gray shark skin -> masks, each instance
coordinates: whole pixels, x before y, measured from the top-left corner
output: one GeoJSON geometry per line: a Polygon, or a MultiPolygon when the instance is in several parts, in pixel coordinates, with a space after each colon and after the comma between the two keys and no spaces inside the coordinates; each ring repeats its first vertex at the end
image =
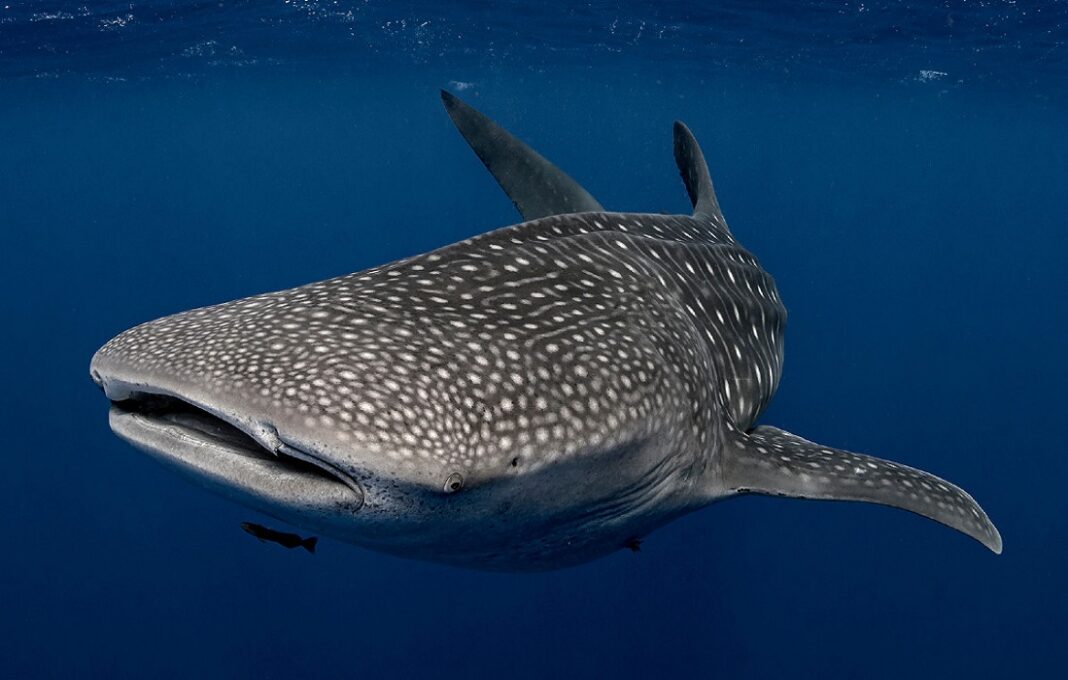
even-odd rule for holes
{"type": "Polygon", "coordinates": [[[675,155],[695,213],[673,216],[606,212],[581,186],[508,132],[450,94],[442,93],[449,115],[527,221],[367,271],[164,317],[119,334],[93,356],[90,374],[111,401],[110,424],[116,434],[213,490],[298,527],[394,555],[492,570],[540,570],[578,564],[629,546],[672,519],[722,499],[745,493],[870,502],[903,508],[951,526],[1000,553],[1001,537],[984,512],[966,492],[928,472],[816,444],[756,421],[777,389],[782,367],[785,310],[770,274],[734,238],[723,219],[701,150],[685,125],[675,123],[675,155]]]}

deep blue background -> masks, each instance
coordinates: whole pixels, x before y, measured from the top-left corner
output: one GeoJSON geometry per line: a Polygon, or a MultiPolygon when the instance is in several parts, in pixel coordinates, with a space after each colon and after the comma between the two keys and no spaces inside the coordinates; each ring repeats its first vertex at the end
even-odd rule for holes
{"type": "MultiPolygon", "coordinates": [[[[1030,71],[1026,86],[1001,78],[916,78],[912,62],[899,62],[900,78],[886,78],[877,43],[852,73],[845,62],[832,69],[721,68],[612,50],[593,38],[563,51],[528,49],[538,66],[494,57],[489,40],[431,58],[307,60],[175,70],[165,62],[133,76],[87,49],[97,62],[56,75],[54,50],[44,71],[29,47],[8,58],[0,84],[0,331],[5,381],[0,396],[5,469],[0,476],[0,676],[226,675],[242,677],[533,677],[591,675],[618,677],[1049,677],[1068,665],[1068,457],[1063,430],[1068,239],[1066,106],[1058,89],[1030,71]],[[440,109],[437,87],[468,83],[460,93],[573,174],[611,210],[682,211],[688,206],[671,157],[670,121],[684,119],[702,141],[732,230],[775,276],[790,311],[783,387],[763,420],[828,444],[879,455],[931,470],[965,487],[984,505],[1003,533],[1006,551],[999,558],[961,535],[907,513],[871,506],[749,498],[729,501],[682,519],[652,535],[638,555],[623,553],[571,570],[533,575],[487,574],[395,559],[324,539],[316,556],[257,543],[237,528],[253,514],[186,483],[109,434],[106,403],[86,375],[92,351],[121,329],[163,314],[354,271],[516,221],[516,215],[440,109]]],[[[148,46],[128,43],[110,61],[126,66],[148,46]]]]}

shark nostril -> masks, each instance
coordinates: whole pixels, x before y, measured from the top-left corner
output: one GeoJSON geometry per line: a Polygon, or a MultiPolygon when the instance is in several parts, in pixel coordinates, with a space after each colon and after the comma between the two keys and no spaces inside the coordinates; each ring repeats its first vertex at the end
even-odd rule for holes
{"type": "Polygon", "coordinates": [[[454,472],[448,476],[445,482],[444,489],[445,493],[453,493],[460,490],[463,485],[463,478],[461,474],[454,472]]]}

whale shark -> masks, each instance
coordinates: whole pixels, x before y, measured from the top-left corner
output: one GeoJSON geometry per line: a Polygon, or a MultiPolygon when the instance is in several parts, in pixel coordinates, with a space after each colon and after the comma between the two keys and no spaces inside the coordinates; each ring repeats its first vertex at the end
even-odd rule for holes
{"type": "Polygon", "coordinates": [[[777,389],[782,371],[786,311],[773,278],[735,238],[722,214],[701,147],[684,123],[674,123],[674,156],[693,210],[684,215],[609,212],[580,184],[508,131],[449,92],[441,92],[445,108],[459,131],[517,208],[523,221],[415,256],[328,280],[165,316],[118,334],[93,355],[89,373],[110,401],[109,424],[115,434],[206,487],[299,528],[397,556],[499,571],[546,570],[582,563],[622,549],[635,550],[647,534],[680,516],[728,498],[749,494],[875,503],[907,510],[958,530],[1000,554],[1002,538],[982,508],[964,490],[928,472],[871,456],[826,446],[758,421],[777,389]]]}

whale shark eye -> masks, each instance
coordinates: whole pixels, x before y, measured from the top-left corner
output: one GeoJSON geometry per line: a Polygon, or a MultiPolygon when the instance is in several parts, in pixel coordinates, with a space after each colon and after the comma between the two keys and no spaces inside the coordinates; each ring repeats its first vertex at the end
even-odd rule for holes
{"type": "Polygon", "coordinates": [[[453,493],[461,489],[463,485],[463,478],[461,474],[455,472],[450,474],[446,480],[444,486],[444,492],[449,493],[453,493]]]}

